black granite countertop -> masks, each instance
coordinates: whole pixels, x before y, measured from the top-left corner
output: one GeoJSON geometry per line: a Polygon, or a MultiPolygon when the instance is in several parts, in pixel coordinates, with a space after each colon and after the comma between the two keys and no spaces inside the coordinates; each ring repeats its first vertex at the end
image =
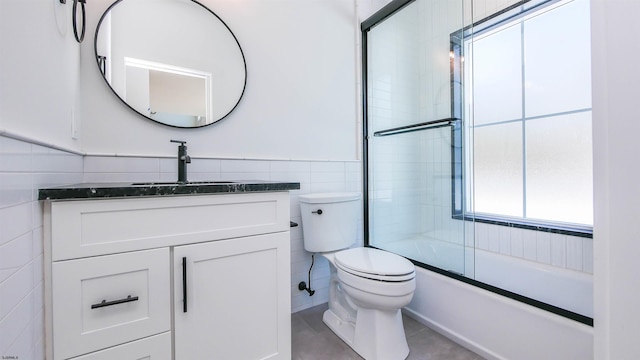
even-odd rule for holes
{"type": "Polygon", "coordinates": [[[261,181],[198,181],[189,183],[166,182],[108,183],[85,183],[56,187],[39,189],[38,200],[98,199],[103,198],[126,197],[159,196],[196,195],[231,193],[239,193],[295,190],[300,189],[300,184],[293,182],[261,181]]]}

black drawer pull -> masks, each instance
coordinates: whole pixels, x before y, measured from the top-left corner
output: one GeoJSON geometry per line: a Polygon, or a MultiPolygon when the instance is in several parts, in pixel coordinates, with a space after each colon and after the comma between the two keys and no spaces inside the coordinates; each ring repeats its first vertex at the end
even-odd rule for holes
{"type": "Polygon", "coordinates": [[[109,301],[103,300],[100,303],[91,305],[91,309],[93,309],[110,306],[139,300],[138,296],[133,297],[130,295],[126,298],[117,300],[109,301]]]}

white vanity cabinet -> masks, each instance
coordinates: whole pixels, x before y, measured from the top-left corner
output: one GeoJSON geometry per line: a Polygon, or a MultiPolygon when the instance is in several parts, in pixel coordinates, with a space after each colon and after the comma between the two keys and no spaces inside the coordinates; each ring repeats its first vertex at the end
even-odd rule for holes
{"type": "Polygon", "coordinates": [[[285,191],[205,195],[111,198],[79,200],[54,200],[45,202],[45,304],[47,359],[77,359],[90,360],[113,359],[189,360],[198,359],[289,359],[291,355],[290,326],[289,194],[285,191]]]}

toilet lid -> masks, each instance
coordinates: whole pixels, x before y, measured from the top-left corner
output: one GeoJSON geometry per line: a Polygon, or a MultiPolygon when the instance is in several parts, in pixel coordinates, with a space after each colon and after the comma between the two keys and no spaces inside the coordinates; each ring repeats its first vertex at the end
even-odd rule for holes
{"type": "Polygon", "coordinates": [[[372,248],[366,248],[363,247],[344,250],[334,254],[336,266],[347,272],[360,276],[385,281],[403,281],[413,278],[415,269],[414,265],[408,260],[398,255],[385,251],[372,248]]]}

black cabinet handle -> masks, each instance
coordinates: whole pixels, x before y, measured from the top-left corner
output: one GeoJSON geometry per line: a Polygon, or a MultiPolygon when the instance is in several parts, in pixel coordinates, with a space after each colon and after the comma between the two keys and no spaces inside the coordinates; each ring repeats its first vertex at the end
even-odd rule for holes
{"type": "Polygon", "coordinates": [[[182,260],[183,280],[183,312],[186,313],[187,311],[187,264],[186,257],[183,257],[182,260]]]}
{"type": "Polygon", "coordinates": [[[91,309],[93,309],[105,307],[120,304],[139,300],[138,296],[131,297],[133,296],[129,295],[128,294],[127,298],[116,300],[110,301],[102,300],[102,302],[95,304],[91,305],[91,309]]]}

